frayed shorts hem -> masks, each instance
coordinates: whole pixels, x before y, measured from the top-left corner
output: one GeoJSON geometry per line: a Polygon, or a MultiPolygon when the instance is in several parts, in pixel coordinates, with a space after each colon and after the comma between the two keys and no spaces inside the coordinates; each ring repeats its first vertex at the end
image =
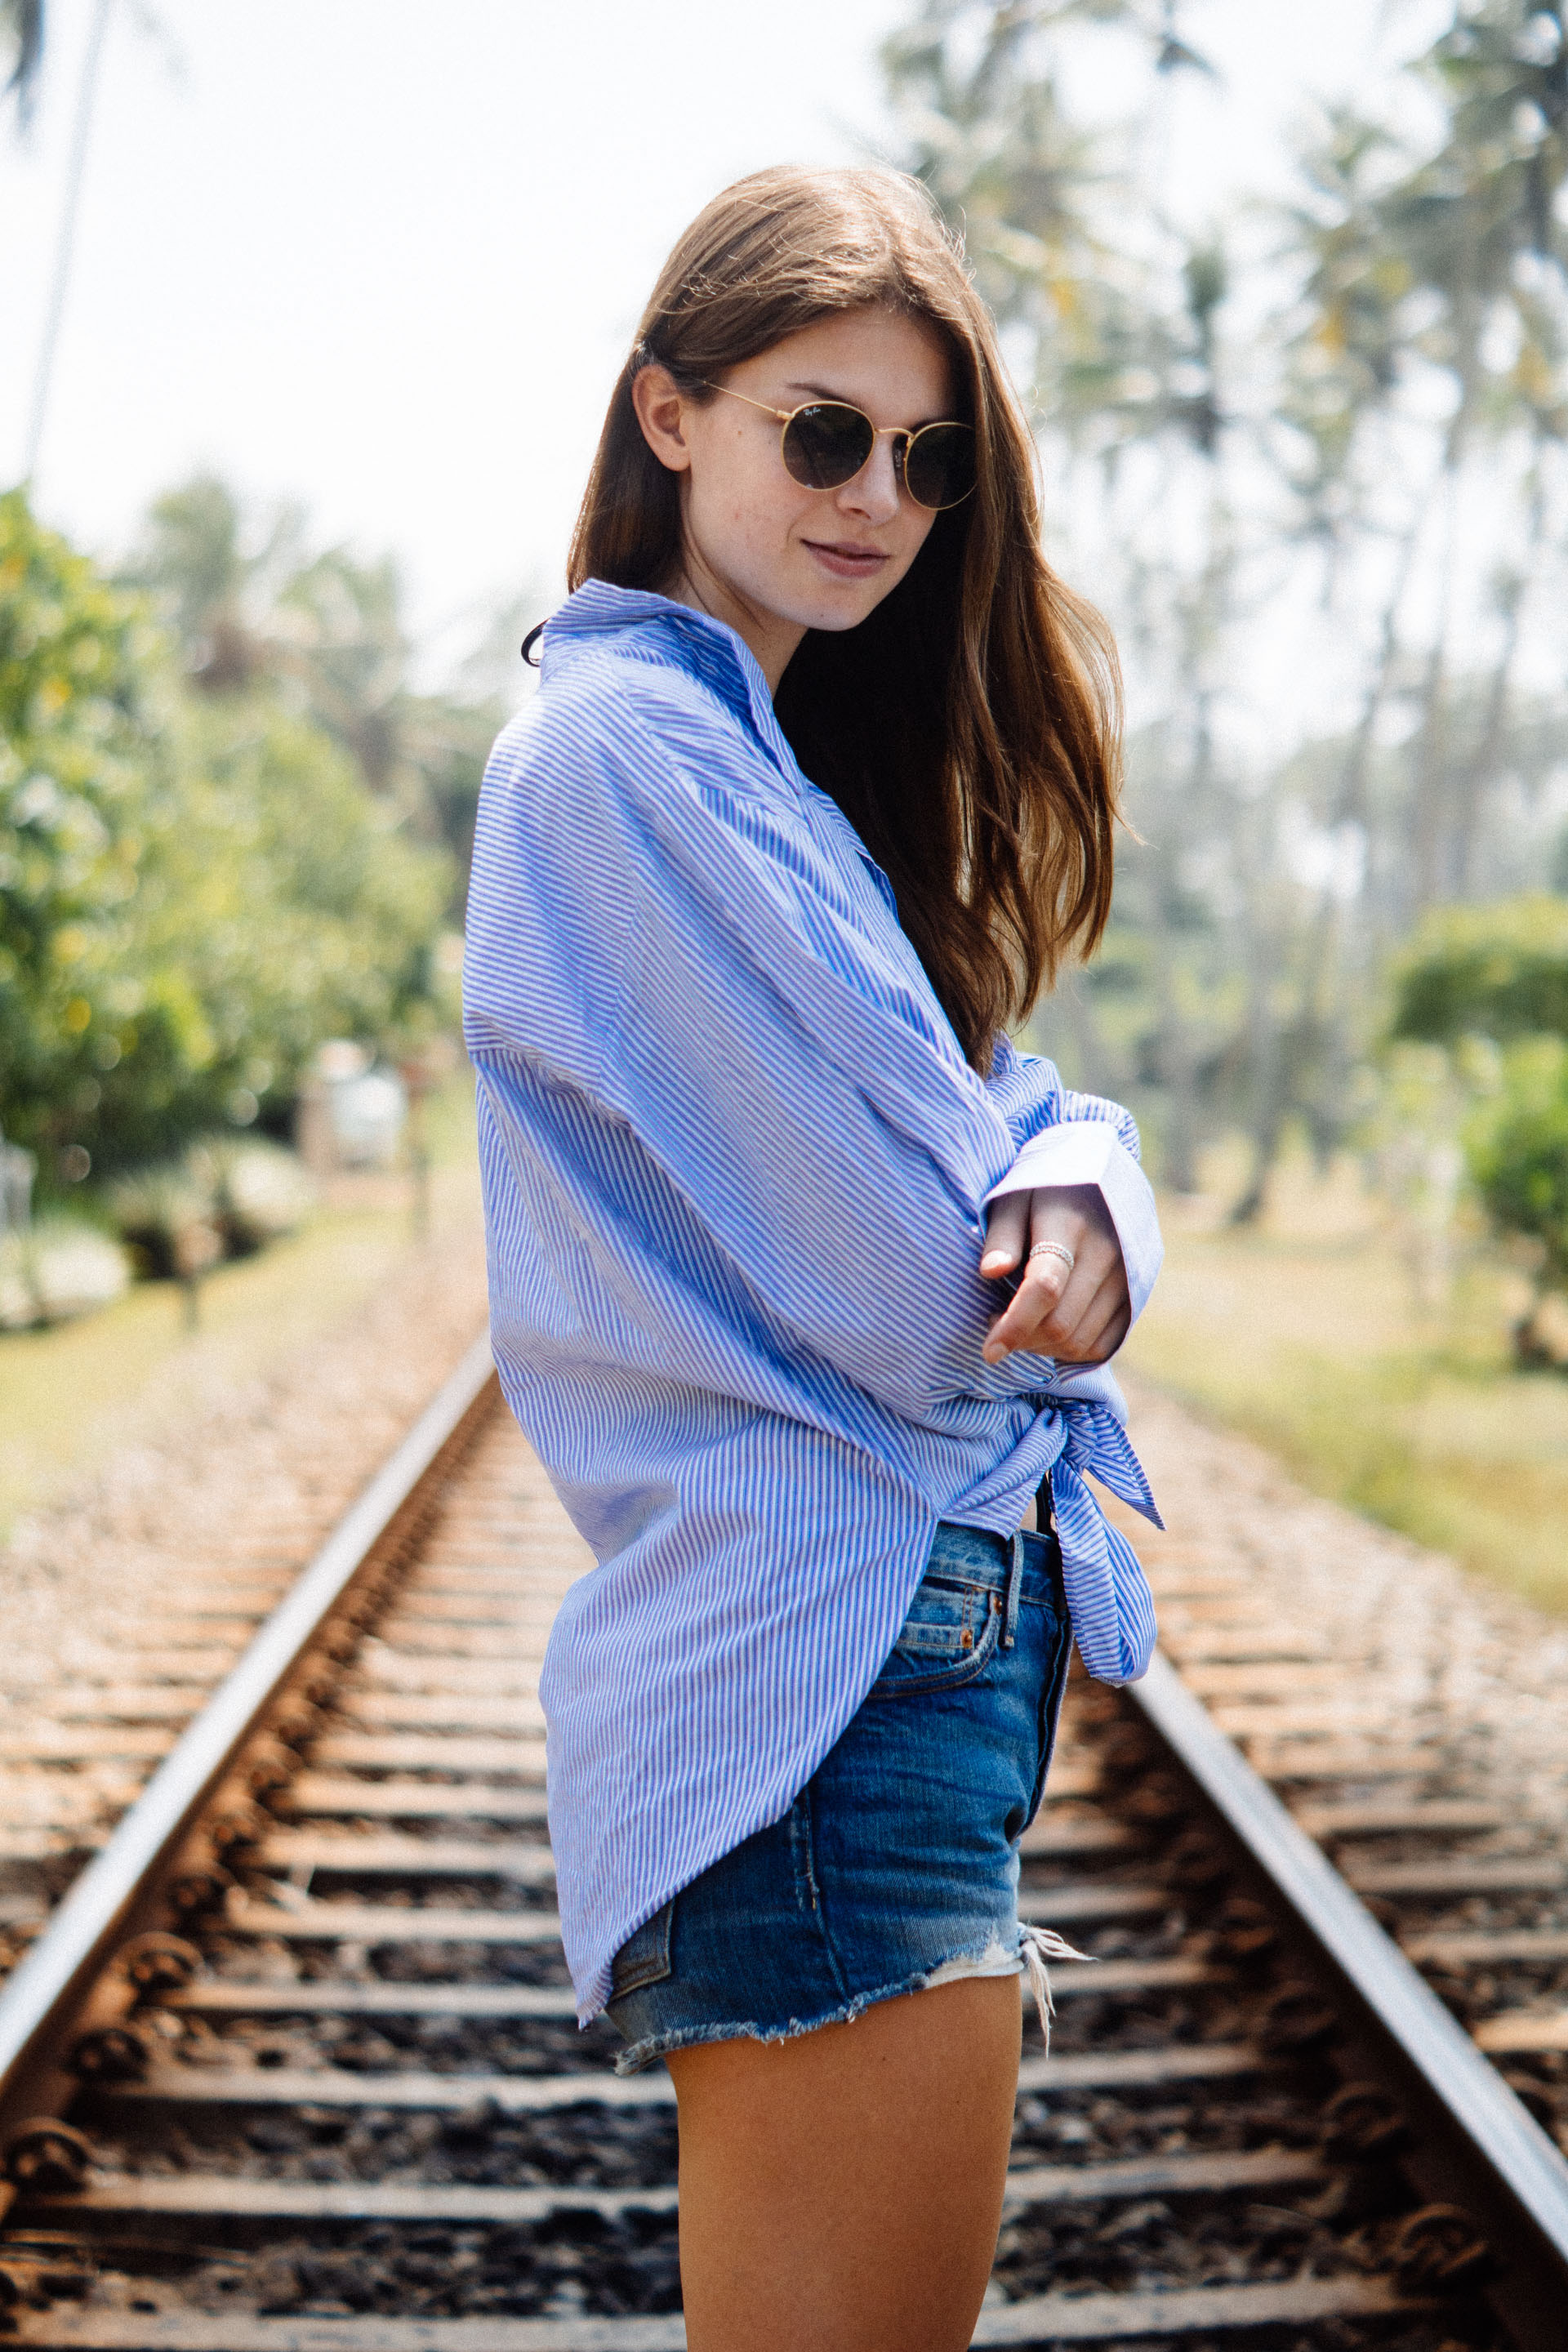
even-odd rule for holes
{"type": "Polygon", "coordinates": [[[1020,1977],[1026,1965],[1016,1947],[1009,1953],[994,1929],[981,1948],[966,1950],[931,1967],[823,2010],[810,2017],[766,2026],[759,2021],[709,2021],[644,2037],[616,2055],[613,2071],[620,2077],[639,2074],[677,2050],[740,2039],[750,2039],[761,2044],[775,2044],[811,2033],[831,2024],[852,2022],[873,2005],[969,1979],[1020,1977]]]}

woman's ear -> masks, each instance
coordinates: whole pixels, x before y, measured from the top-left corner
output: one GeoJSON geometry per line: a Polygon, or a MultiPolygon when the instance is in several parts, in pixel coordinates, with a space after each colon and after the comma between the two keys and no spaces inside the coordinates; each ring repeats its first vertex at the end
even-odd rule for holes
{"type": "Polygon", "coordinates": [[[660,463],[669,470],[679,473],[689,470],[692,457],[682,430],[686,401],[668,369],[652,363],[639,371],[631,386],[631,398],[643,435],[660,463]]]}

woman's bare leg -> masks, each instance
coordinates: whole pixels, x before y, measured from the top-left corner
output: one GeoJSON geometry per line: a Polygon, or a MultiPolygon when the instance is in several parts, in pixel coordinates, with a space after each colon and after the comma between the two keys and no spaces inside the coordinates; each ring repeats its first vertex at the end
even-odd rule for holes
{"type": "Polygon", "coordinates": [[[987,2281],[998,2231],[1020,2053],[1021,2008],[1017,1979],[968,1979],[875,2005],[858,2019],[772,2045],[741,2039],[675,2052],[668,2061],[679,2100],[681,2272],[689,2352],[964,2352],[987,2281]]]}

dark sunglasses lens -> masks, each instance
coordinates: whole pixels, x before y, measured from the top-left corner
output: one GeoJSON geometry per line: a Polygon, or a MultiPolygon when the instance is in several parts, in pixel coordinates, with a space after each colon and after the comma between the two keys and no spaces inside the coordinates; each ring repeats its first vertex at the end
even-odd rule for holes
{"type": "Polygon", "coordinates": [[[928,509],[939,509],[961,502],[976,485],[973,430],[963,425],[944,423],[923,428],[908,444],[905,455],[905,482],[910,497],[928,509]]]}
{"type": "Polygon", "coordinates": [[[841,487],[858,474],[872,452],[874,436],[870,422],[858,411],[846,404],[823,403],[805,407],[793,416],[784,434],[783,451],[787,470],[798,483],[816,490],[841,487]]]}

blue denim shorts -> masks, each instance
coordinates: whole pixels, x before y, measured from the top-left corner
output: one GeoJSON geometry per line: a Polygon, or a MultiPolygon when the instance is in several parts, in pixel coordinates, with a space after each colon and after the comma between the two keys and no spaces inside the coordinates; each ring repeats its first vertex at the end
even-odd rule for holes
{"type": "Polygon", "coordinates": [[[626,2041],[616,2071],[630,2074],[680,2046],[739,2037],[772,2042],[857,2016],[872,2003],[967,1975],[1019,1972],[1018,1844],[1044,1789],[1068,1666],[1070,1636],[1055,1535],[998,1536],[942,1522],[899,1639],[865,1701],[788,1811],[710,1866],[633,1935],[616,1956],[608,2015],[626,2041]]]}

